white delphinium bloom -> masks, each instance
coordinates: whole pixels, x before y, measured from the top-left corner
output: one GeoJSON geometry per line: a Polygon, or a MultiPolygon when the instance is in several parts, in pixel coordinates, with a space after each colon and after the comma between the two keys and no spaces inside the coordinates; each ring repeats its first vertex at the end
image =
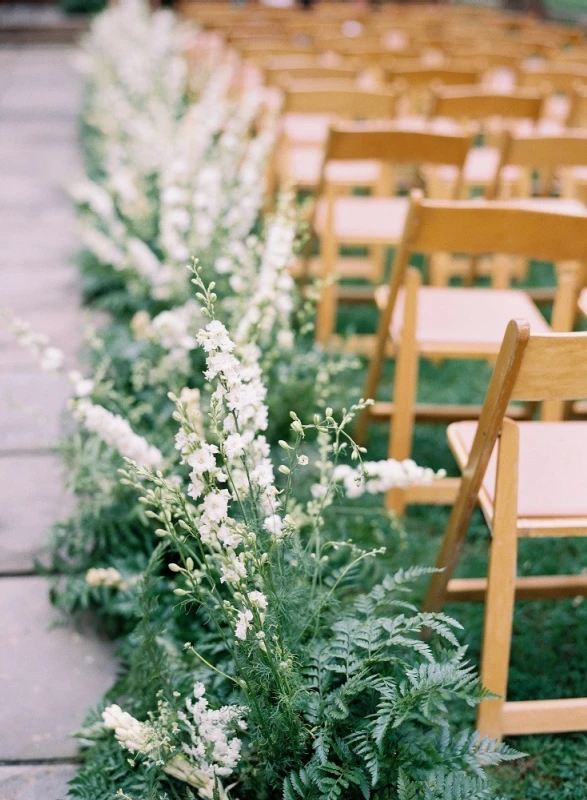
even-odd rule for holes
{"type": "Polygon", "coordinates": [[[105,727],[113,730],[117,739],[121,745],[132,752],[147,754],[151,751],[154,745],[150,742],[149,729],[145,723],[141,723],[129,714],[121,709],[119,705],[113,704],[105,709],[102,713],[103,722],[105,727]]]}
{"type": "Polygon", "coordinates": [[[267,227],[260,266],[252,287],[243,300],[241,309],[237,307],[238,319],[236,326],[235,339],[237,343],[255,341],[264,347],[269,347],[279,337],[281,349],[289,349],[293,344],[292,322],[291,317],[294,305],[293,297],[295,289],[293,280],[288,270],[293,260],[297,229],[292,196],[286,193],[280,197],[277,211],[267,227]]]}
{"type": "Polygon", "coordinates": [[[278,513],[279,504],[267,442],[261,432],[267,426],[267,410],[264,402],[266,391],[258,362],[260,351],[256,346],[247,346],[237,350],[224,325],[217,320],[212,320],[195,337],[207,354],[206,378],[213,384],[209,412],[218,444],[207,443],[196,429],[185,399],[177,399],[175,416],[181,427],[176,439],[176,448],[180,450],[183,462],[192,467],[188,494],[197,504],[198,519],[196,533],[210,552],[220,576],[220,581],[232,590],[240,607],[233,607],[235,636],[242,640],[251,626],[258,633],[265,617],[261,613],[253,614],[253,608],[259,611],[261,598],[266,605],[266,597],[259,592],[258,586],[261,552],[252,553],[247,547],[255,542],[256,538],[247,521],[237,521],[231,516],[234,508],[240,508],[245,500],[258,506],[260,517],[259,524],[268,519],[265,530],[277,540],[282,534],[283,523],[278,513]]]}
{"type": "Polygon", "coordinates": [[[79,371],[73,370],[68,373],[68,376],[73,386],[74,395],[79,398],[90,396],[94,390],[95,384],[93,380],[89,378],[85,378],[79,371]]]}
{"type": "Polygon", "coordinates": [[[232,775],[240,760],[242,744],[238,734],[244,732],[247,727],[243,715],[246,709],[239,706],[224,706],[218,709],[211,709],[205,696],[205,687],[200,683],[195,683],[193,693],[194,699],[186,698],[185,710],[174,711],[166,701],[160,699],[157,713],[149,713],[149,722],[141,722],[115,704],[108,706],[102,713],[104,727],[113,731],[120,745],[132,753],[146,757],[147,761],[160,765],[165,773],[196,788],[200,797],[211,800],[217,792],[222,800],[228,800],[220,779],[232,775]]]}
{"type": "Polygon", "coordinates": [[[112,239],[94,227],[84,224],[79,227],[78,234],[83,244],[101,263],[112,266],[115,269],[120,270],[124,269],[127,264],[127,259],[123,250],[112,241],[112,239]]]}
{"type": "Polygon", "coordinates": [[[87,584],[92,587],[120,588],[124,583],[124,579],[121,573],[114,567],[106,568],[92,568],[87,571],[85,578],[87,584]]]}
{"type": "Polygon", "coordinates": [[[235,628],[235,636],[242,641],[246,640],[249,629],[250,629],[253,618],[253,613],[249,609],[245,609],[238,612],[237,622],[235,628]]]}
{"type": "Polygon", "coordinates": [[[196,330],[201,326],[203,319],[200,307],[193,300],[172,310],[162,312],[153,319],[150,324],[150,337],[166,349],[179,348],[189,351],[194,349],[198,345],[195,336],[192,332],[196,330]]]}
{"type": "Polygon", "coordinates": [[[95,433],[108,445],[114,448],[124,457],[131,459],[141,466],[156,467],[162,463],[163,457],[160,451],[155,447],[149,444],[146,439],[133,431],[128,421],[119,415],[114,414],[103,407],[92,403],[85,398],[76,402],[74,406],[74,416],[88,431],[95,433]]]}
{"type": "Polygon", "coordinates": [[[243,718],[244,708],[237,706],[224,706],[218,709],[210,709],[209,704],[205,697],[205,686],[199,682],[194,685],[194,700],[187,698],[186,703],[187,713],[180,711],[177,715],[187,728],[191,743],[183,745],[183,752],[205,780],[205,785],[199,792],[201,797],[212,798],[215,782],[232,774],[237,766],[241,756],[242,743],[237,734],[247,729],[243,718]]]}
{"type": "Polygon", "coordinates": [[[411,458],[400,462],[392,458],[380,461],[371,461],[363,462],[357,469],[345,464],[336,466],[333,472],[333,479],[342,485],[346,496],[351,499],[360,497],[365,493],[373,494],[384,493],[394,488],[407,488],[413,485],[427,485],[445,476],[445,471],[441,470],[437,472],[429,468],[419,467],[411,458]]]}

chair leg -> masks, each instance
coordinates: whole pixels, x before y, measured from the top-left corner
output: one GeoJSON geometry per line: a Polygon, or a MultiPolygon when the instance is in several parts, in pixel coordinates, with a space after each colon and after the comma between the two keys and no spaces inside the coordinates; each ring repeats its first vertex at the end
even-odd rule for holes
{"type": "Polygon", "coordinates": [[[440,287],[448,286],[450,276],[452,259],[451,255],[446,253],[435,253],[429,256],[429,282],[431,286],[440,287]]]}
{"type": "Polygon", "coordinates": [[[338,244],[331,232],[327,231],[323,236],[321,244],[321,279],[324,283],[321,289],[316,315],[316,331],[315,336],[317,343],[325,345],[334,332],[336,324],[337,300],[337,288],[335,272],[338,253],[338,244]]]}
{"type": "Polygon", "coordinates": [[[502,711],[506,700],[513,620],[515,597],[517,557],[517,470],[518,430],[516,424],[506,419],[503,427],[499,453],[492,541],[490,550],[480,677],[483,685],[498,697],[482,701],[478,709],[477,726],[481,733],[500,740],[503,735],[502,711]]]}
{"type": "Polygon", "coordinates": [[[372,266],[370,278],[373,283],[378,284],[383,283],[385,274],[385,266],[387,251],[387,246],[378,244],[370,247],[370,251],[372,266]]]}
{"type": "MultiPolygon", "coordinates": [[[[393,412],[390,418],[389,457],[401,461],[410,457],[412,453],[413,433],[415,421],[419,357],[416,338],[417,310],[417,294],[420,283],[419,273],[414,269],[409,269],[406,277],[405,290],[406,295],[402,333],[398,348],[394,386],[393,412]]],[[[402,489],[391,489],[386,496],[386,506],[399,514],[404,512],[406,504],[406,492],[402,489]]]]}

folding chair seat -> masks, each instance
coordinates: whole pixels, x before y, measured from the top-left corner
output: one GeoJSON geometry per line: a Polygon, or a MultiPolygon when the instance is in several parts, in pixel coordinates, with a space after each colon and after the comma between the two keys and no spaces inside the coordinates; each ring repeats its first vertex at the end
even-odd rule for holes
{"type": "MultiPolygon", "coordinates": [[[[363,397],[375,398],[381,377],[384,358],[391,342],[396,356],[396,368],[392,403],[379,402],[361,411],[354,438],[364,444],[369,421],[389,420],[389,457],[401,460],[411,457],[414,426],[417,419],[440,422],[477,418],[481,409],[475,406],[422,405],[417,403],[419,359],[493,360],[497,356],[508,321],[514,318],[526,318],[537,332],[546,333],[551,329],[527,294],[521,290],[505,289],[422,286],[420,272],[408,266],[412,254],[461,254],[475,258],[485,255],[553,260],[559,258],[575,266],[587,258],[587,215],[556,213],[514,203],[481,201],[424,201],[420,192],[413,192],[410,206],[388,286],[376,291],[376,297],[380,312],[376,341],[371,357],[363,397]]],[[[401,513],[407,503],[452,503],[457,485],[452,478],[427,487],[392,490],[387,497],[388,506],[401,513]]],[[[561,274],[552,320],[554,330],[569,330],[574,322],[576,297],[574,277],[571,287],[569,275],[573,274],[569,264],[569,274],[561,274]]],[[[526,408],[511,410],[518,416],[529,413],[526,408]]]]}
{"type": "MultiPolygon", "coordinates": [[[[346,196],[337,198],[333,205],[332,214],[331,231],[340,245],[361,245],[367,242],[375,244],[396,244],[401,237],[409,204],[408,197],[367,197],[346,196]]],[[[330,203],[325,199],[321,199],[317,205],[315,224],[315,229],[319,236],[323,236],[326,231],[330,203]]],[[[329,176],[328,164],[324,175],[329,176]]]]}
{"type": "Polygon", "coordinates": [[[335,115],[331,113],[298,113],[285,111],[282,120],[281,127],[282,133],[290,144],[307,146],[312,145],[323,145],[327,138],[330,125],[335,119],[335,115]]]}
{"type": "MultiPolygon", "coordinates": [[[[582,421],[549,422],[519,421],[518,425],[519,441],[519,462],[517,512],[517,529],[521,535],[535,535],[544,525],[544,519],[561,518],[566,521],[579,517],[587,519],[587,494],[585,490],[585,479],[587,475],[587,424],[582,421]]],[[[460,468],[464,469],[469,459],[478,426],[476,422],[468,420],[451,424],[447,430],[447,437],[452,451],[460,468]]],[[[493,521],[495,506],[495,494],[498,454],[495,446],[488,463],[479,494],[479,503],[489,524],[493,521]]],[[[529,323],[533,335],[545,332],[535,328],[530,320],[524,320],[529,323]]]]}
{"type": "MultiPolygon", "coordinates": [[[[462,134],[448,135],[408,131],[392,124],[366,123],[351,125],[338,125],[331,128],[325,153],[323,170],[320,182],[323,191],[316,204],[313,226],[320,239],[320,277],[328,282],[340,276],[340,245],[370,247],[370,259],[354,259],[352,277],[381,282],[387,247],[394,246],[400,241],[409,204],[407,198],[394,196],[394,169],[408,165],[435,164],[449,163],[461,169],[469,148],[469,138],[462,134]],[[372,197],[342,196],[335,185],[326,180],[329,165],[350,160],[376,160],[381,166],[380,178],[372,197]]],[[[316,339],[325,344],[334,334],[338,294],[337,287],[330,283],[322,288],[317,314],[316,339]]],[[[352,297],[359,301],[365,298],[365,292],[352,291],[352,297]]],[[[367,297],[373,298],[372,289],[367,297]]],[[[453,191],[458,192],[458,182],[453,191]]],[[[348,298],[350,293],[340,293],[348,298]]]]}
{"type": "MultiPolygon", "coordinates": [[[[309,190],[314,190],[319,182],[322,168],[323,156],[323,148],[313,147],[294,147],[287,149],[283,156],[281,168],[283,179],[292,182],[298,189],[309,190]]],[[[353,160],[342,162],[333,162],[327,165],[325,172],[325,178],[328,183],[342,187],[371,187],[377,184],[381,176],[381,170],[379,162],[371,160],[366,161],[353,160]]]]}
{"type": "Polygon", "coordinates": [[[510,701],[507,697],[508,678],[515,600],[549,599],[587,595],[587,574],[518,576],[518,538],[587,537],[587,495],[584,488],[587,475],[587,421],[562,421],[562,409],[570,401],[587,396],[587,334],[536,333],[527,321],[518,319],[508,325],[484,402],[479,422],[457,422],[448,428],[448,440],[462,472],[460,488],[450,516],[425,601],[426,611],[438,611],[449,601],[485,601],[485,614],[480,675],[483,685],[497,696],[481,702],[476,723],[482,734],[500,739],[506,735],[587,731],[587,698],[510,701]],[[472,515],[478,501],[492,533],[487,578],[453,578],[472,515]],[[510,400],[542,404],[542,420],[515,422],[506,417],[510,400]]]}
{"type": "MultiPolygon", "coordinates": [[[[444,287],[440,288],[421,286],[418,291],[418,309],[415,333],[415,339],[421,356],[434,357],[472,353],[471,357],[494,356],[500,347],[505,329],[510,319],[521,317],[529,320],[533,331],[546,332],[550,330],[546,321],[535,305],[524,291],[512,289],[487,291],[479,288],[444,287]]],[[[389,333],[393,341],[400,341],[405,322],[405,310],[406,294],[403,287],[398,293],[389,333]]],[[[389,287],[385,287],[385,294],[378,292],[377,303],[380,309],[385,309],[389,287]]]]}

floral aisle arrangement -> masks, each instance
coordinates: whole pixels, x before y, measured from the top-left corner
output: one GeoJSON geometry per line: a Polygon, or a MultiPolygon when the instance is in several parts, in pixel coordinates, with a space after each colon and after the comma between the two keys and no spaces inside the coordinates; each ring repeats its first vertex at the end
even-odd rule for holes
{"type": "MultiPolygon", "coordinates": [[[[337,493],[355,483],[354,495],[435,478],[412,464],[362,465],[361,452],[347,431],[360,404],[336,417],[330,408],[306,425],[292,412],[289,439],[280,441],[281,463],[275,471],[265,435],[268,417],[258,349],[236,343],[215,315],[215,294],[196,276],[203,312],[209,321],[195,336],[206,357],[207,391],[187,389],[172,397],[177,431],[173,447],[181,457],[173,469],[121,428],[117,445],[120,452],[135,450],[139,461],[127,456],[122,482],[136,491],[162,542],[137,585],[145,613],[132,638],[127,674],[99,715],[95,713],[80,735],[89,746],[87,761],[72,786],[73,797],[104,797],[117,788],[121,797],[271,798],[280,793],[286,798],[492,797],[483,768],[518,756],[514,751],[471,733],[451,734],[447,709],[451,702],[477,703],[484,694],[454,634],[459,624],[444,615],[420,614],[405,596],[410,582],[428,570],[402,570],[367,591],[362,587],[382,549],[362,549],[352,542],[328,538],[328,509],[337,493]],[[429,643],[419,636],[426,630],[433,636],[429,643]],[[157,575],[161,559],[168,568],[157,575]],[[307,446],[316,437],[317,449],[307,446]]],[[[91,579],[111,587],[119,576],[105,569],[91,579]]],[[[76,407],[87,413],[86,400],[79,400],[76,407]]]]}
{"type": "MultiPolygon", "coordinates": [[[[82,800],[274,799],[473,800],[493,797],[484,767],[518,755],[472,732],[454,733],[450,714],[457,705],[473,706],[485,695],[457,640],[458,623],[444,615],[421,614],[409,601],[410,584],[428,571],[417,567],[386,574],[383,547],[359,541],[356,502],[399,486],[435,480],[435,474],[410,462],[368,462],[350,434],[353,418],[365,401],[347,402],[352,365],[315,349],[308,340],[309,310],[299,300],[288,270],[299,246],[299,227],[293,197],[283,193],[271,215],[263,216],[264,176],[276,134],[277,108],[260,93],[236,94],[237,60],[202,37],[182,29],[167,11],[148,15],[140,5],[124,3],[99,17],[84,48],[89,90],[85,118],[89,178],[72,188],[88,250],[83,272],[93,287],[87,298],[113,312],[113,323],[87,335],[87,375],[69,370],[61,353],[20,319],[8,317],[13,332],[48,371],[67,372],[72,384],[71,409],[76,428],[63,445],[69,481],[78,501],[75,513],[55,530],[53,568],[64,576],[55,588],[54,602],[70,610],[92,606],[115,625],[123,667],[122,676],[77,735],[85,747],[83,766],[71,785],[70,796],[82,800]],[[197,66],[186,70],[188,45],[197,66]]],[[[384,539],[391,521],[379,506],[370,529],[384,539]]]]}

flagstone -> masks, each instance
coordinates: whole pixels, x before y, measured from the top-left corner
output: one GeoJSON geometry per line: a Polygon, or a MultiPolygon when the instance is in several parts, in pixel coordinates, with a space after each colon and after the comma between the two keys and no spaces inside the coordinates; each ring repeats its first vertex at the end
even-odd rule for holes
{"type": "Polygon", "coordinates": [[[58,764],[0,766],[0,800],[61,800],[67,795],[67,784],[76,775],[76,765],[68,763],[58,764]]]}
{"type": "Polygon", "coordinates": [[[57,446],[62,434],[65,404],[72,390],[66,377],[43,373],[38,368],[33,371],[11,372],[0,373],[0,452],[7,451],[45,450],[57,446]]]}
{"type": "Polygon", "coordinates": [[[49,602],[49,581],[39,577],[7,577],[0,579],[0,639],[4,645],[0,649],[0,695],[3,699],[0,705],[0,762],[13,760],[26,761],[74,757],[78,745],[70,735],[80,727],[88,708],[94,706],[112,683],[117,671],[110,644],[96,635],[94,625],[88,624],[83,628],[75,628],[70,624],[57,625],[59,618],[49,602]]]}
{"type": "Polygon", "coordinates": [[[71,507],[71,499],[64,489],[62,477],[63,468],[58,456],[51,454],[27,454],[19,455],[0,456],[0,575],[32,572],[36,561],[44,562],[50,526],[53,522],[65,517],[71,507]]]}

